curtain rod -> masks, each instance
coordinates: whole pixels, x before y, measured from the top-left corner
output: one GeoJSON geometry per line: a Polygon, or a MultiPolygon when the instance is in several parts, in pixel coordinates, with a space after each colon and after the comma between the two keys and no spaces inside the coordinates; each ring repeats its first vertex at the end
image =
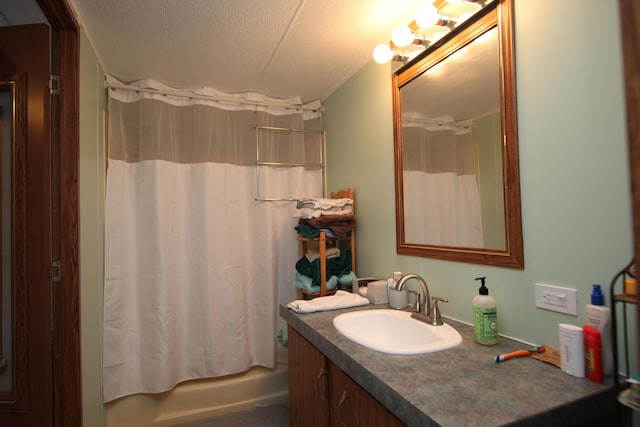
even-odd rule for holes
{"type": "Polygon", "coordinates": [[[320,112],[324,111],[324,106],[309,106],[301,104],[290,104],[285,102],[258,100],[252,100],[239,96],[235,97],[231,96],[209,95],[199,94],[191,91],[183,90],[172,90],[164,89],[144,88],[136,87],[113,81],[105,80],[104,86],[113,90],[120,90],[134,92],[150,93],[164,96],[168,96],[191,99],[197,99],[222,103],[226,103],[240,105],[247,105],[263,107],[279,108],[289,110],[320,112]]]}

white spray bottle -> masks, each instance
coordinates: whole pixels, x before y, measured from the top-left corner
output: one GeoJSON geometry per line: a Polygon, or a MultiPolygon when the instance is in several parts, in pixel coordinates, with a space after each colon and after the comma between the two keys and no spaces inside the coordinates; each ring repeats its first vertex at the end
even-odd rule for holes
{"type": "Polygon", "coordinates": [[[610,308],[604,305],[604,296],[601,290],[601,285],[594,283],[591,298],[591,304],[586,305],[585,310],[586,324],[595,328],[600,332],[601,338],[601,346],[602,368],[604,375],[613,375],[613,361],[611,335],[611,315],[610,308]]]}

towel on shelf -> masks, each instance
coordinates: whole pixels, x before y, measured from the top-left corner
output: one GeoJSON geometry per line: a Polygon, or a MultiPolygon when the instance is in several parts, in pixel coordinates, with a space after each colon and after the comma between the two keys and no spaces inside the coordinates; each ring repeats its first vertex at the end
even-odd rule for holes
{"type": "Polygon", "coordinates": [[[299,209],[303,208],[307,208],[325,210],[338,210],[342,209],[346,206],[351,206],[353,203],[353,199],[349,198],[328,199],[324,198],[320,198],[316,199],[312,198],[302,199],[297,201],[296,207],[299,209]]]}
{"type": "MultiPolygon", "coordinates": [[[[309,262],[313,262],[320,257],[320,253],[319,248],[309,248],[307,251],[306,255],[305,255],[309,262]]],[[[340,256],[340,249],[337,247],[326,247],[326,259],[336,258],[340,256]]]]}
{"type": "Polygon", "coordinates": [[[295,228],[299,235],[303,237],[310,238],[318,237],[321,231],[325,231],[327,237],[348,237],[356,225],[355,216],[351,214],[346,215],[332,216],[321,216],[317,218],[308,219],[306,218],[300,218],[298,224],[295,228]]]}
{"type": "MultiPolygon", "coordinates": [[[[340,251],[340,255],[335,257],[324,260],[326,267],[326,276],[327,280],[332,276],[341,276],[347,274],[352,271],[351,258],[351,250],[347,248],[340,251]]],[[[296,262],[295,268],[298,273],[312,278],[312,286],[320,285],[321,281],[321,267],[319,258],[310,263],[305,255],[296,262]]]]}
{"type": "Polygon", "coordinates": [[[297,201],[295,217],[306,218],[316,218],[327,215],[327,216],[336,215],[350,215],[353,211],[353,199],[349,198],[342,198],[340,199],[305,199],[297,201]]]}
{"type": "Polygon", "coordinates": [[[305,208],[298,208],[293,216],[306,219],[317,218],[323,216],[338,216],[351,215],[353,211],[350,205],[345,207],[328,210],[305,208]]]}
{"type": "MultiPolygon", "coordinates": [[[[312,278],[296,272],[294,278],[294,286],[298,289],[305,290],[309,293],[320,292],[321,288],[319,284],[314,285],[312,278]]],[[[326,284],[326,290],[335,290],[338,284],[338,280],[337,276],[332,276],[327,279],[326,284]]]]}
{"type": "MultiPolygon", "coordinates": [[[[326,290],[333,290],[339,287],[343,289],[346,288],[352,289],[352,281],[358,277],[351,271],[346,274],[338,276],[333,275],[326,280],[326,290]]],[[[294,279],[294,286],[299,289],[304,290],[311,293],[320,292],[321,288],[319,284],[314,285],[312,278],[296,272],[294,279]]]]}
{"type": "Polygon", "coordinates": [[[326,311],[360,306],[369,304],[370,303],[368,299],[356,294],[346,291],[338,290],[334,295],[319,297],[309,300],[296,300],[287,304],[288,308],[298,313],[308,313],[320,311],[326,311]]]}

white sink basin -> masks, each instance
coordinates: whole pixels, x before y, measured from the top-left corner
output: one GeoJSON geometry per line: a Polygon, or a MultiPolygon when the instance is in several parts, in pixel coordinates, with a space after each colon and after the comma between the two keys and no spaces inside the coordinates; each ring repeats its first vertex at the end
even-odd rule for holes
{"type": "Polygon", "coordinates": [[[351,312],[339,315],[333,319],[333,323],[338,331],[353,341],[371,349],[390,354],[419,354],[440,351],[454,347],[462,343],[462,338],[456,330],[446,323],[439,326],[433,326],[412,318],[410,312],[387,309],[370,310],[351,312]]]}

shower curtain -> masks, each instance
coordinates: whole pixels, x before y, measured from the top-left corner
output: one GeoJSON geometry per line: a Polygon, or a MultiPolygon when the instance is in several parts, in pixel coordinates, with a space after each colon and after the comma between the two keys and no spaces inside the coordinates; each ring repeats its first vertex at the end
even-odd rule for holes
{"type": "MultiPolygon", "coordinates": [[[[296,222],[290,202],[256,202],[256,125],[298,128],[318,125],[318,114],[303,112],[293,107],[273,110],[264,105],[210,102],[203,97],[185,98],[152,92],[111,89],[109,103],[109,144],[106,198],[103,390],[105,403],[129,394],[163,392],[186,380],[238,373],[257,365],[274,367],[277,357],[278,305],[296,298],[292,280],[298,250],[294,229],[296,222]]],[[[321,196],[322,178],[320,171],[302,166],[282,168],[260,167],[260,187],[271,194],[321,196]]],[[[260,144],[261,158],[296,163],[310,163],[310,150],[294,138],[267,137],[260,144]]],[[[158,83],[145,81],[143,86],[163,89],[158,83]]]]}
{"type": "Polygon", "coordinates": [[[478,147],[473,141],[471,126],[461,128],[441,126],[431,127],[403,125],[403,181],[405,224],[405,234],[407,242],[443,246],[484,247],[482,214],[479,186],[478,147]]]}

